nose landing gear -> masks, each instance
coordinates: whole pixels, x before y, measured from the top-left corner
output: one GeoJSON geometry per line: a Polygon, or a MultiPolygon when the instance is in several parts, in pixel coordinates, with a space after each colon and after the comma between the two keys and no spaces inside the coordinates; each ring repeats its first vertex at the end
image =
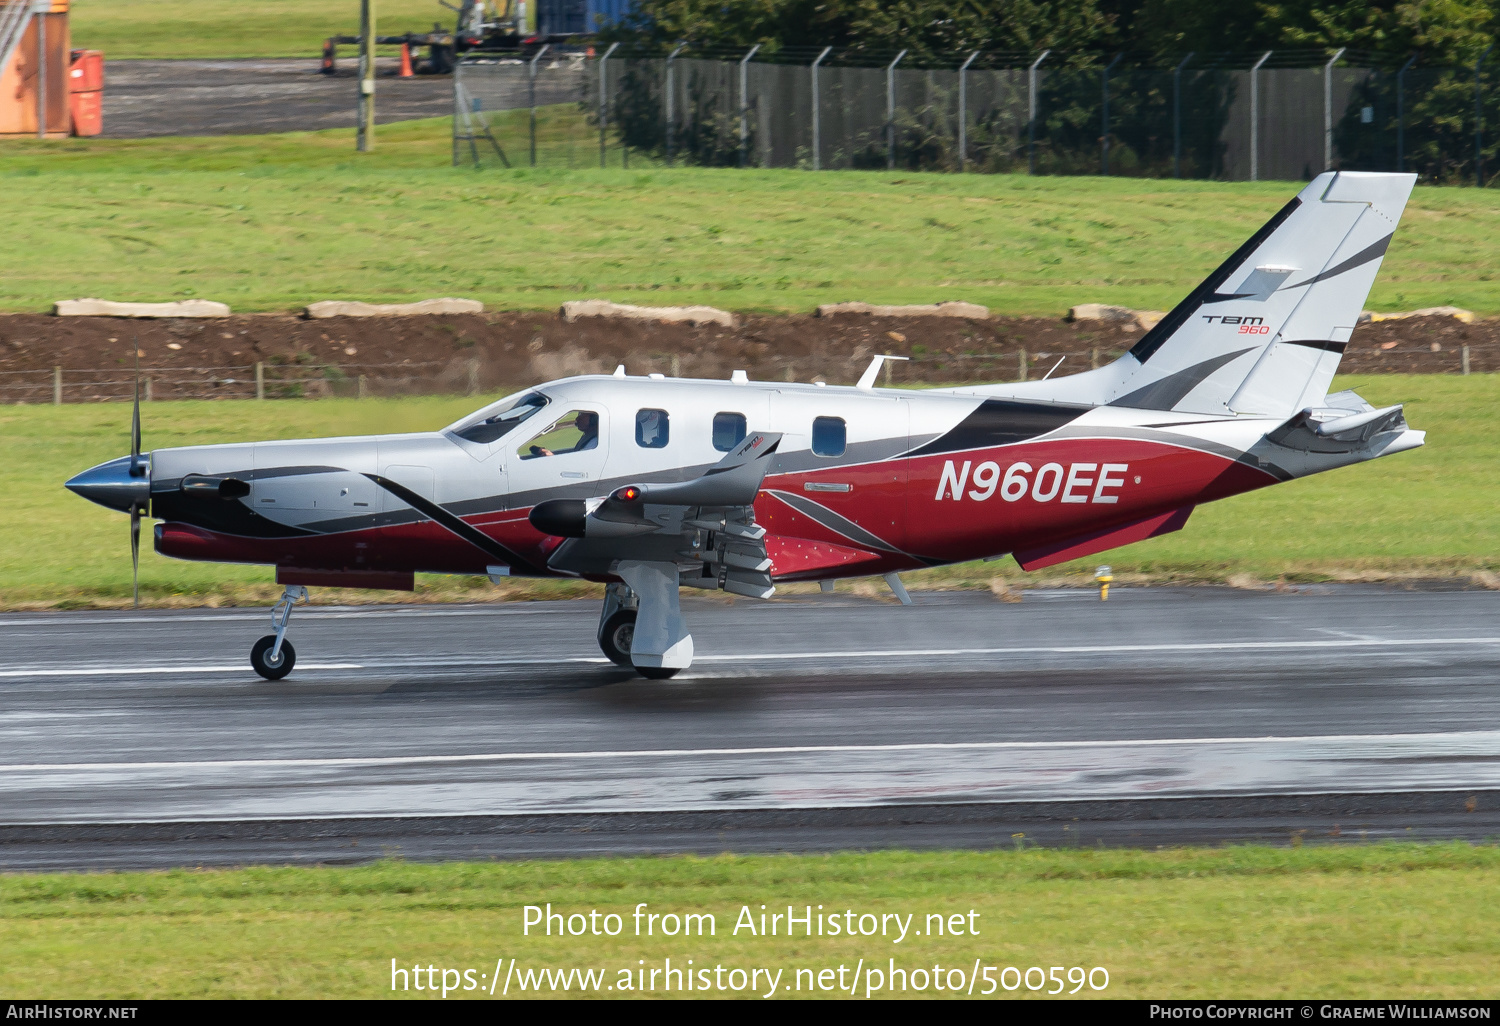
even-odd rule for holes
{"type": "Polygon", "coordinates": [[[260,638],[251,649],[251,664],[255,671],[265,679],[273,681],[286,677],[294,667],[296,658],[295,648],[285,639],[293,606],[299,601],[306,603],[309,597],[306,586],[288,585],[272,612],[272,625],[276,633],[260,638]]]}

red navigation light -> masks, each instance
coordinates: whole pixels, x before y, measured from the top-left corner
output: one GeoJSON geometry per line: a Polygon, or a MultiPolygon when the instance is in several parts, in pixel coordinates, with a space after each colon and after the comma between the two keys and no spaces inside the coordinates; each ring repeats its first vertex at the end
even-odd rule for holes
{"type": "Polygon", "coordinates": [[[627,486],[616,491],[613,496],[616,500],[629,503],[632,503],[640,500],[642,494],[640,489],[635,486],[627,486]]]}

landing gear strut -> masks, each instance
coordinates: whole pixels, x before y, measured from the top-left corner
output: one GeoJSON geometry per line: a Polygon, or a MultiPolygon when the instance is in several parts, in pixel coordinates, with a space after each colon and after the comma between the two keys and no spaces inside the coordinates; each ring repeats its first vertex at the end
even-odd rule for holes
{"type": "Polygon", "coordinates": [[[692,640],[683,623],[678,604],[678,575],[676,565],[626,561],[617,570],[627,583],[608,584],[600,621],[598,642],[605,656],[618,665],[632,668],[646,679],[667,679],[691,664],[693,652],[692,640]]]}
{"type": "Polygon", "coordinates": [[[597,640],[604,655],[612,662],[623,667],[633,667],[630,654],[638,611],[638,599],[628,586],[620,583],[612,583],[606,586],[606,595],[601,613],[597,640]]]}
{"type": "Polygon", "coordinates": [[[299,601],[308,602],[308,592],[305,586],[288,585],[272,612],[272,623],[275,633],[261,638],[251,649],[251,663],[256,672],[265,679],[275,681],[286,677],[294,667],[296,658],[295,648],[285,639],[293,606],[299,601]]]}

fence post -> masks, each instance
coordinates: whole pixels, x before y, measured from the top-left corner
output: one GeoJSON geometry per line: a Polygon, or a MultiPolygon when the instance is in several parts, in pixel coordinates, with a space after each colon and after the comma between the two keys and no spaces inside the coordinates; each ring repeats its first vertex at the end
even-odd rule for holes
{"type": "Polygon", "coordinates": [[[1466,376],[1470,374],[1470,352],[1469,345],[1463,344],[1461,351],[1461,373],[1466,376]]]}
{"type": "Polygon", "coordinates": [[[961,66],[958,73],[959,83],[959,118],[958,122],[959,144],[959,173],[965,172],[967,161],[967,142],[966,125],[967,115],[966,74],[969,67],[980,54],[980,51],[974,51],[961,66]]]}
{"type": "Polygon", "coordinates": [[[453,102],[452,139],[452,166],[456,168],[459,164],[460,136],[460,120],[462,116],[461,89],[461,65],[456,62],[453,71],[453,102]]]}
{"type": "Polygon", "coordinates": [[[1193,51],[1189,51],[1174,69],[1173,76],[1173,174],[1174,178],[1181,178],[1180,158],[1181,154],[1181,122],[1180,99],[1181,73],[1194,55],[1193,51]]]}
{"type": "Polygon", "coordinates": [[[674,61],[686,44],[680,42],[666,59],[665,76],[666,157],[668,167],[673,165],[675,124],[674,109],[674,61]]]}
{"type": "Polygon", "coordinates": [[[600,92],[599,109],[600,141],[600,165],[603,170],[607,165],[606,150],[606,134],[608,118],[607,67],[607,60],[619,46],[619,42],[613,42],[600,59],[600,79],[599,84],[600,92]]]}
{"type": "Polygon", "coordinates": [[[746,166],[748,158],[748,111],[749,107],[748,90],[748,63],[760,48],[761,44],[756,43],[739,62],[739,82],[740,98],[739,123],[739,140],[740,144],[739,163],[741,167],[746,166]]]}
{"type": "Polygon", "coordinates": [[[820,154],[820,134],[819,87],[818,68],[821,63],[831,51],[832,46],[826,46],[811,65],[812,121],[812,164],[815,171],[821,169],[820,154]]]}
{"type": "Polygon", "coordinates": [[[1333,55],[1324,67],[1324,119],[1325,153],[1325,171],[1332,168],[1333,139],[1331,73],[1334,65],[1346,50],[1341,47],[1333,55]]]}
{"type": "Polygon", "coordinates": [[[144,401],[149,402],[154,401],[153,388],[153,379],[149,376],[144,379],[144,401]]]}
{"type": "Polygon", "coordinates": [[[357,398],[364,399],[367,397],[367,378],[365,374],[359,374],[357,381],[357,398]]]}
{"type": "Polygon", "coordinates": [[[375,21],[374,0],[361,0],[360,49],[357,140],[357,151],[367,152],[373,147],[375,122],[374,113],[375,87],[375,21]]]}
{"type": "Polygon", "coordinates": [[[1037,109],[1037,75],[1039,67],[1050,53],[1050,49],[1043,51],[1028,69],[1028,174],[1036,175],[1036,131],[1037,109]]]}
{"type": "Polygon", "coordinates": [[[46,17],[44,13],[38,12],[35,16],[37,47],[37,115],[38,121],[37,138],[46,139],[47,116],[46,61],[46,17]]]}
{"type": "Polygon", "coordinates": [[[1028,363],[1027,354],[1024,348],[1018,350],[1018,380],[1023,382],[1027,380],[1028,372],[1028,363]]]}
{"type": "Polygon", "coordinates": [[[537,69],[538,62],[550,47],[550,44],[544,44],[537,52],[529,63],[529,144],[530,148],[529,159],[530,166],[536,166],[537,159],[536,128],[536,94],[535,90],[537,69]]]}
{"type": "Polygon", "coordinates": [[[1109,78],[1110,72],[1121,60],[1123,53],[1117,53],[1110,63],[1104,69],[1102,75],[1102,114],[1101,153],[1102,175],[1109,176],[1109,78]]]}
{"type": "Polygon", "coordinates": [[[255,398],[258,400],[264,400],[265,396],[264,373],[264,363],[257,361],[254,368],[255,376],[255,398]]]}
{"type": "Polygon", "coordinates": [[[1417,59],[1417,55],[1413,54],[1397,73],[1397,86],[1396,91],[1397,115],[1396,170],[1400,172],[1404,171],[1404,77],[1408,69],[1412,67],[1417,59]]]}
{"type": "Polygon", "coordinates": [[[1250,181],[1258,181],[1258,142],[1259,138],[1258,125],[1259,113],[1258,90],[1258,71],[1274,52],[1267,50],[1250,69],[1251,87],[1250,131],[1250,181]]]}
{"type": "Polygon", "coordinates": [[[55,365],[53,369],[53,401],[54,405],[61,405],[62,401],[63,374],[61,365],[55,365]]]}
{"type": "Polygon", "coordinates": [[[908,51],[903,48],[886,68],[887,118],[886,126],[888,149],[888,169],[895,169],[895,134],[894,117],[895,113],[894,74],[896,66],[908,51]]]}
{"type": "Polygon", "coordinates": [[[1475,124],[1476,186],[1483,187],[1482,129],[1483,125],[1481,73],[1483,63],[1494,48],[1492,43],[1478,59],[1474,68],[1475,124]]]}
{"type": "Polygon", "coordinates": [[[479,360],[475,357],[471,357],[468,362],[467,366],[468,378],[468,391],[470,395],[477,395],[479,391],[479,371],[480,367],[479,360]]]}

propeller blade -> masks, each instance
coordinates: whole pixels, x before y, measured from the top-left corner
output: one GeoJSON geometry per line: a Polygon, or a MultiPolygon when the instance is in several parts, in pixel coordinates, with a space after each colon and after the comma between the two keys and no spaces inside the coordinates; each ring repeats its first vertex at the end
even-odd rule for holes
{"type": "Polygon", "coordinates": [[[134,467],[141,450],[140,397],[139,348],[135,349],[135,373],[131,444],[132,466],[134,467]]]}
{"type": "Polygon", "coordinates": [[[139,560],[141,512],[139,506],[133,506],[131,510],[131,541],[133,572],[133,604],[135,608],[139,608],[139,560]]]}

